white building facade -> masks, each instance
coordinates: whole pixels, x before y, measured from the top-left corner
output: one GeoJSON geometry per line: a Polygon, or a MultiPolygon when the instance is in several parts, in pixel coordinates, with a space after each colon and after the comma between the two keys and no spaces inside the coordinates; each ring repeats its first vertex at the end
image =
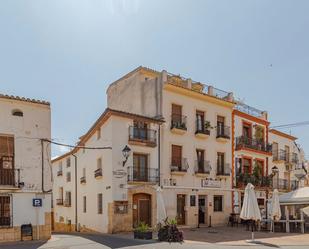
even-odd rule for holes
{"type": "Polygon", "coordinates": [[[21,226],[31,224],[33,239],[46,239],[50,238],[51,232],[51,177],[50,146],[45,140],[50,140],[51,136],[51,119],[50,104],[47,102],[4,95],[0,95],[0,241],[14,241],[21,240],[22,233],[21,226]]]}
{"type": "Polygon", "coordinates": [[[240,212],[245,184],[254,180],[260,207],[265,209],[272,190],[273,158],[272,141],[269,130],[270,123],[266,112],[251,109],[254,113],[248,112],[247,106],[235,101],[232,93],[226,92],[204,84],[170,74],[165,71],[159,72],[143,67],[139,67],[111,84],[107,91],[108,108],[86,134],[81,137],[76,148],[70,152],[53,160],[54,192],[55,213],[54,218],[56,231],[95,231],[107,233],[130,231],[140,222],[144,222],[153,227],[157,224],[157,188],[161,189],[168,218],[176,218],[178,224],[191,227],[224,225],[228,223],[231,214],[240,212]],[[131,150],[126,159],[125,148],[131,150]]]}

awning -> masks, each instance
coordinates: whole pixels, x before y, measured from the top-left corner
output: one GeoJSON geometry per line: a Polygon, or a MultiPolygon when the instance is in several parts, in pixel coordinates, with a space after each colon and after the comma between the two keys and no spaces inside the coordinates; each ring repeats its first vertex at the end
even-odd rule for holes
{"type": "Polygon", "coordinates": [[[279,197],[280,203],[280,205],[304,205],[308,204],[309,206],[309,187],[304,187],[288,193],[284,194],[279,197]]]}

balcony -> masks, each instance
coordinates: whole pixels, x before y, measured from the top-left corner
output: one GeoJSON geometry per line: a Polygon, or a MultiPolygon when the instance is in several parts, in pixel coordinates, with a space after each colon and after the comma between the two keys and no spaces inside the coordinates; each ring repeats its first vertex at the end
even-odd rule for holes
{"type": "Polygon", "coordinates": [[[63,171],[62,170],[58,170],[57,172],[57,176],[62,176],[63,175],[63,171]]]}
{"type": "Polygon", "coordinates": [[[259,140],[250,138],[245,136],[241,136],[236,138],[236,150],[249,149],[263,152],[267,153],[271,153],[272,149],[272,147],[271,145],[259,140]]]}
{"type": "Polygon", "coordinates": [[[200,175],[202,176],[206,174],[209,174],[211,170],[210,162],[209,161],[201,160],[196,160],[195,163],[195,173],[196,175],[200,175]]]}
{"type": "Polygon", "coordinates": [[[59,198],[61,199],[56,199],[56,205],[61,206],[63,205],[63,198],[59,198]]]}
{"type": "Polygon", "coordinates": [[[80,183],[82,184],[86,184],[86,177],[84,176],[80,178],[80,183]]]}
{"type": "Polygon", "coordinates": [[[230,169],[230,164],[226,163],[222,165],[217,165],[217,170],[216,175],[219,176],[230,176],[231,168],[230,169]]]}
{"type": "Polygon", "coordinates": [[[15,180],[15,170],[13,169],[0,169],[0,186],[7,186],[14,187],[18,187],[19,183],[18,184],[15,180]]]}
{"type": "Polygon", "coordinates": [[[290,189],[289,185],[289,181],[286,179],[278,179],[274,178],[273,181],[273,188],[276,189],[283,191],[289,191],[290,189]]]}
{"type": "Polygon", "coordinates": [[[12,222],[12,217],[8,216],[9,217],[5,216],[0,216],[0,227],[11,227],[12,224],[11,220],[12,222]]]}
{"type": "Polygon", "coordinates": [[[292,164],[296,164],[296,166],[299,162],[298,155],[296,153],[292,153],[291,156],[291,162],[292,164]]]}
{"type": "Polygon", "coordinates": [[[157,139],[156,130],[140,128],[139,128],[131,126],[129,128],[129,143],[135,145],[140,145],[152,147],[156,147],[157,145],[157,139]]]}
{"type": "Polygon", "coordinates": [[[158,169],[152,168],[148,168],[144,169],[132,166],[130,167],[128,167],[128,182],[131,183],[136,183],[140,182],[153,184],[157,184],[159,181],[159,174],[158,169]]]}
{"type": "Polygon", "coordinates": [[[273,151],[272,156],[273,154],[273,161],[279,163],[289,163],[290,159],[290,157],[288,153],[284,150],[279,150],[281,151],[273,151]]]}
{"type": "Polygon", "coordinates": [[[226,126],[220,126],[222,125],[218,126],[217,127],[217,135],[216,137],[218,142],[228,142],[226,141],[230,140],[230,127],[226,126]]]}
{"type": "Polygon", "coordinates": [[[94,176],[97,180],[98,179],[102,178],[103,175],[102,168],[98,168],[98,169],[94,171],[94,176]]]}
{"type": "Polygon", "coordinates": [[[210,135],[210,125],[209,121],[204,122],[206,123],[201,124],[201,121],[198,121],[197,119],[196,123],[196,127],[195,136],[201,138],[208,138],[210,135]]]}
{"type": "Polygon", "coordinates": [[[271,177],[265,176],[256,177],[256,176],[249,174],[243,174],[241,173],[236,176],[236,188],[245,188],[249,182],[250,183],[252,184],[257,188],[270,188],[272,185],[272,181],[271,177]]]}
{"type": "Polygon", "coordinates": [[[178,134],[184,134],[187,130],[187,126],[186,121],[187,117],[185,116],[174,114],[172,114],[171,117],[171,132],[178,134]]]}
{"type": "Polygon", "coordinates": [[[188,163],[186,158],[172,158],[171,161],[170,169],[172,174],[178,174],[182,175],[186,173],[189,167],[188,163]]]}
{"type": "Polygon", "coordinates": [[[64,200],[64,202],[63,206],[66,207],[71,207],[71,200],[64,200]]]}

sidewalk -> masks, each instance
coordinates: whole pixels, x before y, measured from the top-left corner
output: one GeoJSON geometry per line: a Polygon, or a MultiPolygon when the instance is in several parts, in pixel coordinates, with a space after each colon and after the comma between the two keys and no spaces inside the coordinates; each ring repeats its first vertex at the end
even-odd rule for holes
{"type": "MultiPolygon", "coordinates": [[[[214,228],[185,229],[183,229],[185,237],[186,242],[191,243],[196,243],[200,242],[209,243],[214,243],[220,245],[233,245],[237,246],[244,245],[250,245],[245,241],[251,239],[251,231],[246,231],[245,227],[216,227],[214,228]]],[[[264,244],[268,244],[276,246],[309,246],[309,234],[283,233],[257,232],[255,232],[255,237],[256,241],[262,242],[264,244]]]]}

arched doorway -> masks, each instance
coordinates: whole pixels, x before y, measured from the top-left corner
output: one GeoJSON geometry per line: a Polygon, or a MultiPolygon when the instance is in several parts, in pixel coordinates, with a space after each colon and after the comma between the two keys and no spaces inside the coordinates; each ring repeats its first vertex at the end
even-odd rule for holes
{"type": "Polygon", "coordinates": [[[133,227],[139,226],[137,225],[142,222],[143,222],[151,226],[151,195],[143,193],[133,194],[133,227]]]}

